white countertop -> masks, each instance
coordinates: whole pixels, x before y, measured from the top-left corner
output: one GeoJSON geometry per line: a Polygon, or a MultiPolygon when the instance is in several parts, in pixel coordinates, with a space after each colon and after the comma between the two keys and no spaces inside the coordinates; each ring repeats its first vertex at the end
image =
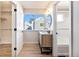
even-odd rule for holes
{"type": "Polygon", "coordinates": [[[40,34],[49,34],[46,32],[40,32],[40,34]]]}
{"type": "Polygon", "coordinates": [[[52,35],[52,33],[49,34],[48,32],[38,32],[42,35],[52,35]]]}

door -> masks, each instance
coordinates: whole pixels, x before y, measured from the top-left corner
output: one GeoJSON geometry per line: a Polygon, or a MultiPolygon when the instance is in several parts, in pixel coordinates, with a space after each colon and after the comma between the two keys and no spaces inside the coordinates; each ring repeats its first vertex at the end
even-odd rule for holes
{"type": "Polygon", "coordinates": [[[54,15],[54,20],[55,18],[54,23],[54,46],[55,54],[54,52],[55,56],[63,57],[67,57],[71,56],[71,2],[68,2],[64,1],[66,2],[61,1],[59,2],[55,5],[55,9],[56,8],[54,15]]]}
{"type": "Polygon", "coordinates": [[[12,4],[12,56],[18,56],[18,55],[20,52],[23,46],[23,9],[19,2],[12,2],[13,6],[12,4]]]}
{"type": "Polygon", "coordinates": [[[12,55],[14,56],[18,56],[18,55],[22,48],[23,44],[23,31],[22,33],[23,29],[23,12],[22,8],[19,3],[20,2],[12,2],[13,6],[12,4],[12,55]]]}

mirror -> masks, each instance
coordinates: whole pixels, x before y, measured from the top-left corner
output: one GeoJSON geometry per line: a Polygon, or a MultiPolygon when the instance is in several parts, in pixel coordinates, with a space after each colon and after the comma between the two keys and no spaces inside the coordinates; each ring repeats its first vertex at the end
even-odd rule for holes
{"type": "Polygon", "coordinates": [[[50,14],[47,15],[43,14],[24,14],[24,21],[25,25],[24,23],[25,27],[25,30],[46,30],[44,29],[48,30],[52,23],[52,18],[50,14]]]}

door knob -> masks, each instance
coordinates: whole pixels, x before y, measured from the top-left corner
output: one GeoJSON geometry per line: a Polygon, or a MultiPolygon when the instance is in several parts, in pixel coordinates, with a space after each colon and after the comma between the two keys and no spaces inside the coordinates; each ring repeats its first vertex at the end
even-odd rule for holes
{"type": "Polygon", "coordinates": [[[55,33],[58,34],[58,32],[55,33]]]}

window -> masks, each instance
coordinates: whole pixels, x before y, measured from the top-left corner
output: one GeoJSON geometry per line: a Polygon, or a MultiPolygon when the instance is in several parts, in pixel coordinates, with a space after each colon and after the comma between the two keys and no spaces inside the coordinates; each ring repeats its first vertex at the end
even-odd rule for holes
{"type": "Polygon", "coordinates": [[[57,14],[57,22],[63,22],[64,21],[63,14],[57,14]]]}

